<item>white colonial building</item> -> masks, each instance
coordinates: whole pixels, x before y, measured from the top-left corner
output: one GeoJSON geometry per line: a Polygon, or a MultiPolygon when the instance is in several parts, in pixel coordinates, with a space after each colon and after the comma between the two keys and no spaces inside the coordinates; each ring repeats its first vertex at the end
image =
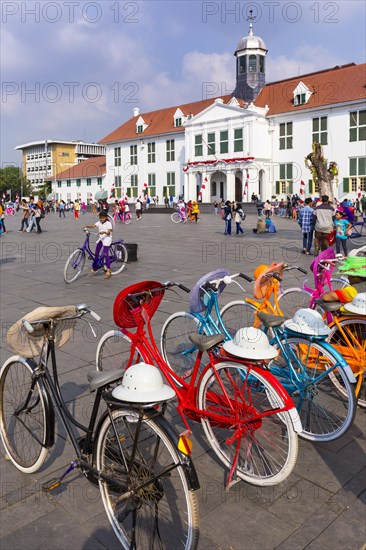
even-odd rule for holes
{"type": "Polygon", "coordinates": [[[104,182],[106,174],[106,157],[103,155],[88,159],[61,172],[51,178],[52,188],[52,194],[56,200],[62,200],[66,203],[77,200],[89,204],[94,202],[96,193],[104,190],[104,182]]]}
{"type": "Polygon", "coordinates": [[[132,118],[98,142],[106,147],[106,173],[104,186],[109,192],[114,189],[115,197],[139,197],[146,188],[150,195],[159,197],[184,195],[186,200],[200,198],[206,203],[221,198],[248,202],[253,192],[263,199],[302,192],[303,196],[316,194],[317,190],[303,159],[312,151],[312,142],[322,143],[326,160],[338,162],[339,175],[334,178],[334,192],[336,197],[353,197],[365,192],[366,164],[366,65],[350,64],[266,84],[265,73],[267,50],[263,40],[253,34],[252,22],[250,24],[249,35],[240,40],[236,50],[236,86],[232,95],[218,98],[207,98],[200,101],[145,113],[136,108],[132,118]]]}

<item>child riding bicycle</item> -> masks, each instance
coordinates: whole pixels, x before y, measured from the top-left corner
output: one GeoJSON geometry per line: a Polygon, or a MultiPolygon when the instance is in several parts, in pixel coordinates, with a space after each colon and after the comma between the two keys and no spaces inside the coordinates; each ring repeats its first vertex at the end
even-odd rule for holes
{"type": "Polygon", "coordinates": [[[98,270],[98,265],[99,257],[102,247],[105,264],[107,269],[105,275],[106,280],[111,277],[110,260],[109,252],[109,248],[112,242],[112,231],[113,231],[111,222],[109,220],[108,215],[104,210],[99,213],[99,221],[92,225],[85,226],[85,228],[98,228],[99,238],[96,245],[95,256],[92,266],[91,272],[93,273],[98,270]]]}

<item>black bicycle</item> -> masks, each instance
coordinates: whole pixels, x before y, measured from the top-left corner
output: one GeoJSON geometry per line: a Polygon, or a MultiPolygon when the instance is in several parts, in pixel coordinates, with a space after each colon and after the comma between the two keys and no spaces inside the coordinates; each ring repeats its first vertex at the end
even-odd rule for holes
{"type": "Polygon", "coordinates": [[[196,491],[199,487],[197,476],[189,455],[191,446],[185,435],[178,434],[164,416],[166,402],[158,408],[152,404],[122,402],[115,397],[117,386],[123,375],[123,371],[93,372],[88,375],[90,391],[96,394],[88,426],[84,426],[73,417],[66,406],[59,383],[55,350],[66,342],[77,321],[88,314],[97,321],[101,318],[84,304],[59,308],[39,308],[15,324],[8,332],[8,341],[17,352],[20,345],[26,355],[39,355],[39,360],[17,356],[10,357],[0,369],[0,431],[5,450],[13,464],[22,472],[33,473],[39,470],[49,455],[55,439],[55,408],[74,448],[76,456],[62,476],[43,485],[43,491],[51,491],[59,486],[70,471],[78,467],[88,480],[98,484],[107,515],[116,535],[123,547],[129,549],[196,548],[198,544],[199,524],[196,491]],[[100,404],[105,403],[105,410],[97,422],[100,404]],[[85,434],[80,438],[76,433],[76,428],[85,434]],[[52,370],[47,366],[50,359],[52,370]]]}

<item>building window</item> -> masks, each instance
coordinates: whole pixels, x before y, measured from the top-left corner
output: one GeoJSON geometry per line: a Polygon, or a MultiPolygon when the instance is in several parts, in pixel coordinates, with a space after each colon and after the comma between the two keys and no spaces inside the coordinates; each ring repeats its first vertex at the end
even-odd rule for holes
{"type": "Polygon", "coordinates": [[[167,185],[163,187],[163,196],[166,197],[166,196],[171,197],[169,196],[175,197],[175,172],[167,172],[167,185]]]}
{"type": "Polygon", "coordinates": [[[67,180],[66,183],[67,187],[71,187],[71,180],[67,180]]]}
{"type": "Polygon", "coordinates": [[[79,187],[81,186],[81,180],[80,179],[76,179],[76,186],[79,187]]]}
{"type": "Polygon", "coordinates": [[[366,191],[365,185],[366,173],[366,157],[350,158],[349,161],[349,178],[344,178],[343,183],[343,189],[344,193],[351,191],[355,192],[359,191],[364,192],[366,191]]]}
{"type": "Polygon", "coordinates": [[[183,118],[179,117],[175,119],[175,127],[181,127],[182,125],[182,119],[183,118]]]}
{"type": "Polygon", "coordinates": [[[143,125],[138,125],[137,128],[137,132],[138,134],[143,133],[143,125]]]}
{"type": "Polygon", "coordinates": [[[257,62],[256,55],[249,55],[249,73],[252,73],[257,71],[257,62]]]}
{"type": "Polygon", "coordinates": [[[133,165],[137,165],[137,145],[131,145],[130,148],[130,164],[133,165]]]}
{"type": "Polygon", "coordinates": [[[62,182],[59,180],[57,180],[57,186],[60,188],[62,186],[62,182]]]}
{"type": "Polygon", "coordinates": [[[115,176],[114,183],[115,184],[114,188],[114,192],[113,197],[116,198],[121,198],[121,192],[122,180],[121,176],[115,176]]]}
{"type": "Polygon", "coordinates": [[[293,147],[293,124],[292,122],[288,122],[286,123],[281,123],[280,126],[280,131],[279,146],[280,150],[283,149],[292,149],[293,147]]]}
{"type": "Polygon", "coordinates": [[[153,197],[156,196],[156,174],[152,173],[153,174],[148,174],[148,184],[149,196],[153,197]]]}
{"type": "Polygon", "coordinates": [[[265,73],[265,57],[260,55],[259,58],[259,72],[261,73],[265,73]]]}
{"type": "Polygon", "coordinates": [[[237,61],[238,65],[238,74],[241,74],[246,73],[246,56],[244,55],[240,57],[239,57],[237,61]]]}
{"type": "Polygon", "coordinates": [[[130,187],[127,188],[127,193],[128,197],[130,197],[137,198],[138,194],[138,175],[136,174],[132,174],[134,175],[131,175],[130,183],[130,187]]]}
{"type": "Polygon", "coordinates": [[[203,135],[196,135],[195,138],[195,156],[201,156],[203,155],[202,136],[203,135]]]}
{"type": "Polygon", "coordinates": [[[241,128],[237,129],[234,129],[234,152],[242,152],[243,150],[243,129],[241,128]]]}
{"type": "Polygon", "coordinates": [[[221,154],[228,153],[228,131],[221,131],[220,134],[220,152],[221,154]]]}
{"type": "Polygon", "coordinates": [[[148,163],[155,163],[156,161],[155,146],[155,142],[150,142],[152,143],[148,143],[148,163]]]}
{"type": "Polygon", "coordinates": [[[276,195],[285,194],[293,194],[293,167],[291,163],[285,164],[279,164],[279,173],[280,179],[276,183],[276,195]]]}
{"type": "Polygon", "coordinates": [[[327,117],[321,117],[317,118],[313,118],[312,122],[313,126],[312,141],[323,145],[327,145],[327,117]]]}
{"type": "Polygon", "coordinates": [[[166,160],[169,161],[174,161],[175,159],[175,145],[174,140],[167,140],[166,143],[166,160]]]}
{"type": "Polygon", "coordinates": [[[100,187],[102,184],[102,179],[103,178],[99,177],[97,179],[97,183],[100,187]]]}
{"type": "Polygon", "coordinates": [[[360,111],[355,111],[350,113],[350,142],[357,141],[362,141],[366,140],[366,110],[362,110],[360,111]]]}
{"type": "Polygon", "coordinates": [[[118,147],[114,149],[114,165],[117,166],[121,166],[121,149],[122,148],[118,147]]]}
{"type": "Polygon", "coordinates": [[[87,178],[86,180],[86,184],[87,186],[91,186],[91,178],[87,178]]]}
{"type": "Polygon", "coordinates": [[[207,147],[208,145],[207,155],[215,155],[216,151],[215,137],[215,133],[214,132],[212,133],[208,133],[207,136],[207,147]]]}

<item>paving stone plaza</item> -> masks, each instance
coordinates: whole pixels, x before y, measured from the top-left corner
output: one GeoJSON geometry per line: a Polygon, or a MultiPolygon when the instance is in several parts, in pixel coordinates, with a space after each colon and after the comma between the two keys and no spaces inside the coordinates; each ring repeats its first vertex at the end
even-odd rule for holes
{"type": "MultiPolygon", "coordinates": [[[[99,338],[114,326],[112,312],[114,298],[125,286],[147,279],[160,281],[175,280],[192,287],[201,275],[223,266],[232,273],[241,271],[251,276],[257,265],[281,260],[308,269],[313,258],[301,254],[302,234],[295,220],[275,219],[278,233],[253,235],[257,216],[249,214],[243,225],[247,232],[242,236],[224,236],[224,222],[212,213],[203,213],[198,223],[173,224],[168,214],[146,212],[141,221],[115,227],[114,237],[138,244],[138,261],[129,263],[124,272],[105,281],[101,273],[89,274],[90,264],[86,265],[82,275],[74,284],[66,285],[63,279],[63,268],[68,255],[85,239],[81,227],[94,222],[95,217],[88,213],[77,220],[69,213],[65,220],[50,212],[42,222],[44,231],[40,234],[19,233],[20,215],[6,218],[7,233],[1,237],[1,321],[2,337],[1,364],[13,353],[6,343],[6,331],[17,320],[40,305],[66,305],[86,302],[102,317],[102,322],[93,324],[97,334],[96,340],[85,323],[78,324],[71,341],[57,352],[61,386],[70,408],[81,422],[87,422],[92,402],[87,383],[87,373],[95,368],[95,355],[99,338]]],[[[224,470],[211,450],[199,425],[193,425],[193,455],[200,482],[199,501],[201,521],[200,549],[264,550],[337,549],[360,550],[365,542],[365,410],[358,409],[354,424],[345,436],[331,443],[315,444],[300,439],[298,460],[294,472],[282,485],[262,489],[240,481],[227,494],[224,483],[224,470]]],[[[28,476],[17,471],[1,450],[1,550],[89,550],[116,549],[117,542],[107,519],[98,490],[76,471],[53,493],[47,495],[40,490],[43,483],[62,474],[75,457],[63,428],[59,427],[55,445],[41,470],[28,476]]],[[[167,292],[153,321],[154,332],[158,336],[166,318],[173,312],[188,309],[187,294],[167,292]]],[[[222,304],[242,297],[238,287],[230,285],[219,299],[222,304]]],[[[299,286],[306,277],[290,273],[283,282],[283,287],[299,286]]],[[[244,283],[248,295],[252,296],[252,285],[244,283]]],[[[183,423],[175,416],[178,428],[183,423]]]]}

